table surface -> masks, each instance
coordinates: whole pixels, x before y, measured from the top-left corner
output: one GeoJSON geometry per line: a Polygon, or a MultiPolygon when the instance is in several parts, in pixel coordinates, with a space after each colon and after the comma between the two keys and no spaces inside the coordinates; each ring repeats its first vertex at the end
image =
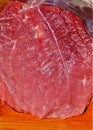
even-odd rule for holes
{"type": "Polygon", "coordinates": [[[36,117],[34,117],[29,114],[20,113],[16,112],[8,106],[2,103],[0,103],[0,130],[92,130],[93,128],[92,129],[93,124],[92,119],[93,115],[92,114],[93,107],[93,103],[92,101],[88,107],[87,111],[82,115],[77,117],[73,117],[68,119],[63,120],[57,119],[43,119],[41,120],[36,117]]]}

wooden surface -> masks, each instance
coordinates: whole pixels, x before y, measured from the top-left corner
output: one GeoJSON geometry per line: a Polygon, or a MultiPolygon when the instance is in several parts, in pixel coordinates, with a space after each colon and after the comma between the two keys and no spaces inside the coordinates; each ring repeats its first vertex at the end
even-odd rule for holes
{"type": "Polygon", "coordinates": [[[43,119],[41,120],[36,117],[31,116],[30,114],[18,113],[13,110],[7,106],[8,105],[2,104],[0,102],[0,130],[91,130],[93,129],[92,126],[93,125],[92,118],[93,102],[91,102],[87,110],[84,114],[85,115],[77,116],[79,117],[74,117],[67,119],[63,120],[55,119],[43,119]]]}

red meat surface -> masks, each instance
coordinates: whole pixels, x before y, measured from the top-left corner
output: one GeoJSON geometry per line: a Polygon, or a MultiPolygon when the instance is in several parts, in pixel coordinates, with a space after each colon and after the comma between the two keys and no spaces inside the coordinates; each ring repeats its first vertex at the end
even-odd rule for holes
{"type": "Polygon", "coordinates": [[[90,100],[92,96],[91,91],[91,56],[91,40],[88,35],[81,20],[76,16],[67,10],[52,6],[45,6],[43,5],[38,7],[30,8],[31,7],[25,8],[25,4],[20,2],[10,2],[4,9],[0,14],[0,99],[7,103],[11,107],[17,111],[20,112],[30,113],[41,118],[59,118],[63,119],[65,118],[79,115],[83,113],[90,100]]]}

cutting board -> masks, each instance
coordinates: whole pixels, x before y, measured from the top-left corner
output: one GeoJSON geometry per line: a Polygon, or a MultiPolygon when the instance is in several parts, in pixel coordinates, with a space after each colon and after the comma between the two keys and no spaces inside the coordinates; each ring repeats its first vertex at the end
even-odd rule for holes
{"type": "Polygon", "coordinates": [[[92,129],[93,124],[92,119],[93,115],[92,114],[93,106],[93,102],[91,102],[88,107],[87,111],[82,115],[77,117],[73,117],[68,119],[63,120],[57,119],[44,119],[40,120],[40,119],[34,116],[32,116],[29,114],[19,113],[15,111],[8,106],[2,103],[0,103],[0,130],[92,130],[93,128],[92,129]]]}

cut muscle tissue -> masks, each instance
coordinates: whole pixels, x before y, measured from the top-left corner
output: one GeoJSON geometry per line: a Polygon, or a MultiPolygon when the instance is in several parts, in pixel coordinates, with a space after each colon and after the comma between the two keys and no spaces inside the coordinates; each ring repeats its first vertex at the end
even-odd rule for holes
{"type": "Polygon", "coordinates": [[[43,5],[31,8],[24,8],[26,4],[21,2],[9,2],[1,12],[0,15],[0,99],[7,104],[12,108],[19,112],[29,113],[32,115],[38,116],[40,118],[58,118],[62,119],[70,117],[75,116],[81,115],[90,102],[92,95],[92,87],[91,89],[92,81],[91,75],[92,65],[92,60],[91,56],[92,50],[91,46],[92,42],[90,38],[85,29],[84,25],[79,17],[67,10],[59,8],[55,6],[43,5]]]}

